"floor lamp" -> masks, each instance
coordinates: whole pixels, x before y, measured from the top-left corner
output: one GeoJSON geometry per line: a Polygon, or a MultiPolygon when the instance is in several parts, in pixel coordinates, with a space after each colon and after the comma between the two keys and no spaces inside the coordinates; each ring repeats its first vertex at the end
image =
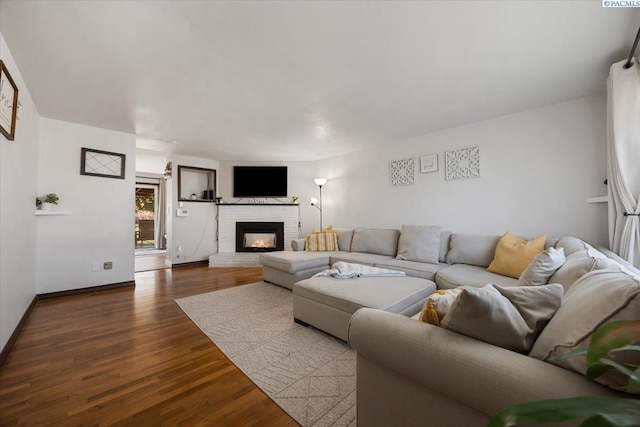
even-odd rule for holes
{"type": "Polygon", "coordinates": [[[314,180],[315,184],[319,186],[319,195],[320,199],[319,200],[315,198],[311,197],[311,205],[316,207],[320,212],[320,230],[321,232],[323,228],[322,219],[322,186],[327,182],[327,178],[315,178],[314,180]]]}

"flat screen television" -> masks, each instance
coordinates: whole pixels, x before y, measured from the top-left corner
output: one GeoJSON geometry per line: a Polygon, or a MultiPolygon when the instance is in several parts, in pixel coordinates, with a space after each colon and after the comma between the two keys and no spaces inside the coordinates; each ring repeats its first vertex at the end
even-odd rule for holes
{"type": "Polygon", "coordinates": [[[233,197],[287,197],[287,166],[234,166],[233,197]]]}

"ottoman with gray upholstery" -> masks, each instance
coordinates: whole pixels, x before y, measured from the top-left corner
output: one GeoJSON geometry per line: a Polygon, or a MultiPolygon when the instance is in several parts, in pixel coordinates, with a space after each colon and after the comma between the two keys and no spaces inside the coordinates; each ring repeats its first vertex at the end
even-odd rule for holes
{"type": "Polygon", "coordinates": [[[361,277],[349,279],[338,279],[330,277],[316,277],[297,282],[293,287],[293,314],[296,322],[313,326],[346,341],[348,336],[348,325],[353,314],[359,309],[364,307],[377,309],[394,313],[411,316],[420,311],[427,297],[437,290],[434,282],[424,279],[412,277],[361,277]]]}

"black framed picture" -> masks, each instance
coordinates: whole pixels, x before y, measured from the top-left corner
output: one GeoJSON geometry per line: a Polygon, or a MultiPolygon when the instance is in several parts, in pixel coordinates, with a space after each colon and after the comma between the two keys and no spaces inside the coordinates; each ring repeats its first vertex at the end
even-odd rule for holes
{"type": "Polygon", "coordinates": [[[125,178],[125,165],[126,155],[117,153],[93,149],[87,148],[81,148],[81,169],[80,174],[101,177],[123,179],[125,178]]]}
{"type": "Polygon", "coordinates": [[[16,120],[18,105],[18,89],[7,69],[3,61],[0,60],[0,131],[8,140],[13,141],[15,137],[16,120]]]}

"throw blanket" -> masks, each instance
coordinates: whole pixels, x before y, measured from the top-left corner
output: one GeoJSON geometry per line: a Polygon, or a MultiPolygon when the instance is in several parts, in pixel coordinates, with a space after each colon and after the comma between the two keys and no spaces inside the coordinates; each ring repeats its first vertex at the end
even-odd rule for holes
{"type": "Polygon", "coordinates": [[[344,262],[335,262],[331,269],[325,270],[314,275],[313,277],[332,277],[342,279],[348,279],[358,277],[387,277],[391,276],[395,277],[402,276],[406,276],[406,272],[397,271],[357,264],[353,264],[344,262]]]}

